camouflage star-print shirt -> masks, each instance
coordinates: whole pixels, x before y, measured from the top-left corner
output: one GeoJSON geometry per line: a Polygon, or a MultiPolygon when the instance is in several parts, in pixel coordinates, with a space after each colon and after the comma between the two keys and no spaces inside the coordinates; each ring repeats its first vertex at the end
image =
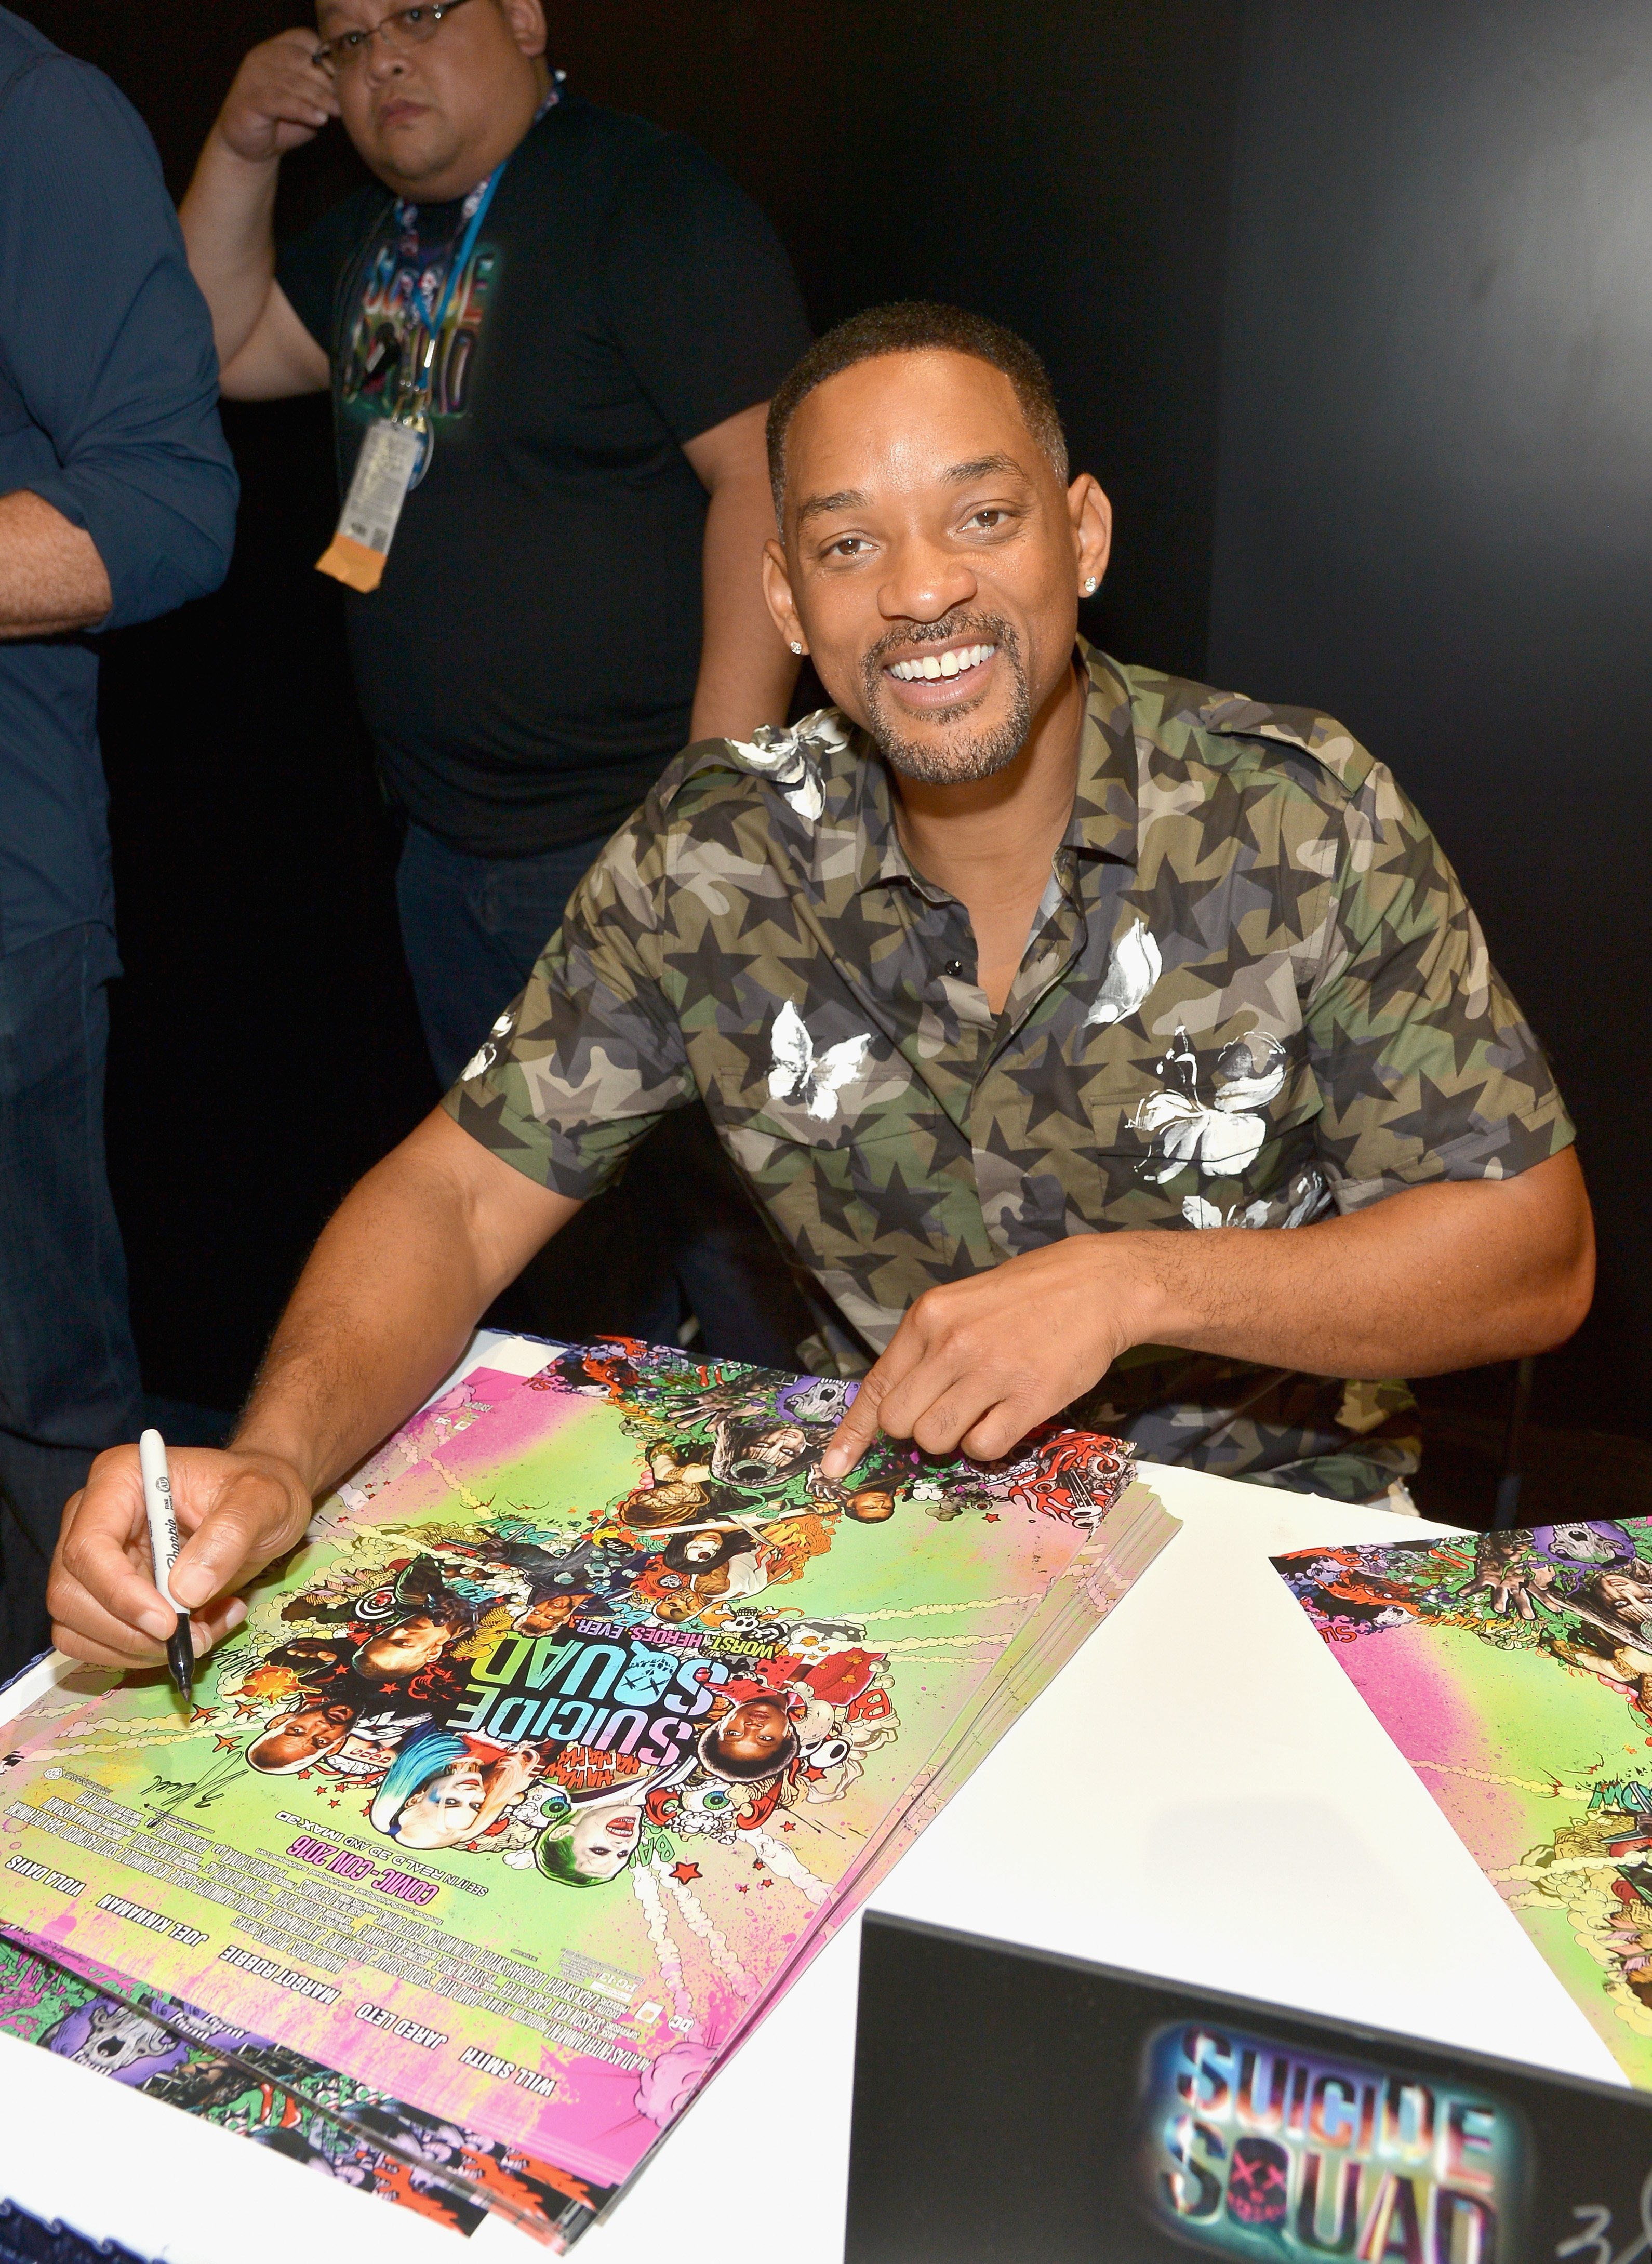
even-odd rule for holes
{"type": "MultiPolygon", "coordinates": [[[[815,1369],[859,1372],[922,1291],[1074,1232],[1300,1225],[1423,1182],[1515,1175],[1564,1147],[1573,1134],[1541,1050],[1490,965],[1482,932],[1438,845],[1387,771],[1328,717],[1252,703],[1081,649],[1090,686],[1073,812],[1004,1011],[988,1007],[964,906],[912,869],[896,836],[888,773],[866,739],[831,709],[750,745],[707,741],[680,756],[587,876],[533,976],[445,1103],[462,1128],[534,1180],[576,1198],[602,1190],[661,1114],[702,1096],[718,1134],[811,1294],[822,1329],[799,1353],[815,1369]]],[[[1375,1496],[1417,1462],[1403,1388],[1270,1375],[1248,1365],[1142,1347],[1117,1365],[1085,1408],[1152,1457],[1353,1499],[1375,1496]]]]}

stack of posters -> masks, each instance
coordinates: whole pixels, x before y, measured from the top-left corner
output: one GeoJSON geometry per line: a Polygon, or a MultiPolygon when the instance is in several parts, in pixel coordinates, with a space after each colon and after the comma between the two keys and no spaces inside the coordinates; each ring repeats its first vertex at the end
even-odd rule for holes
{"type": "Polygon", "coordinates": [[[1652,2089],[1652,1520],[1588,1520],[1399,1545],[1315,1549],[1272,1560],[1337,1660],[1633,2083],[1652,2089]]]}
{"type": "Polygon", "coordinates": [[[122,2057],[159,2092],[461,2226],[490,2207],[564,2248],[616,2195],[711,2075],[1176,1531],[1118,1440],[1051,1425],[1000,1464],[937,1460],[887,1439],[840,1484],[818,1466],[854,1385],[744,1368],[618,1341],[560,1352],[530,1379],[482,1375],[424,1413],[319,1511],[303,1545],[250,1591],[248,1622],[205,1665],[187,1717],[163,1679],[79,1671],[12,1723],[0,1782],[0,1912],[14,1956],[0,1974],[0,2025],[105,2069],[122,2057]]]}

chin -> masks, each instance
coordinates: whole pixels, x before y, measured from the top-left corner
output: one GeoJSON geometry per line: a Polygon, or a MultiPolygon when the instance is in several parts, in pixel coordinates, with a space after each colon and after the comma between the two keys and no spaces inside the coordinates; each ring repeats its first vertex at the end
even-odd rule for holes
{"type": "Polygon", "coordinates": [[[415,191],[428,179],[450,169],[456,155],[446,135],[438,144],[428,133],[427,121],[420,120],[402,130],[394,127],[376,139],[373,152],[363,152],[371,165],[389,185],[415,191]]]}
{"type": "Polygon", "coordinates": [[[1012,718],[996,728],[976,724],[967,732],[949,738],[929,733],[919,740],[881,728],[873,734],[883,755],[898,775],[915,782],[942,787],[976,784],[1008,769],[1020,754],[1026,733],[1018,721],[1012,718]]]}

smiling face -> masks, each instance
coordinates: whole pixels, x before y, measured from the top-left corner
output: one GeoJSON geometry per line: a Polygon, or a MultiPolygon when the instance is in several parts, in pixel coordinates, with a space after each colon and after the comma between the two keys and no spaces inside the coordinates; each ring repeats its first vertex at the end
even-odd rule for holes
{"type": "Polygon", "coordinates": [[[735,1760],[754,1763],[769,1760],[783,1747],[791,1733],[788,1709],[785,1701],[778,1697],[759,1697],[742,1702],[726,1716],[716,1736],[720,1752],[735,1760]]]}
{"type": "Polygon", "coordinates": [[[801,401],[786,432],[783,544],[767,546],[764,588],[781,633],[806,646],[826,687],[843,711],[866,729],[897,773],[928,784],[960,785],[992,776],[1015,761],[1037,716],[1070,674],[1080,582],[1104,572],[1111,524],[1105,497],[1086,475],[1065,489],[1026,422],[1010,377],[972,354],[943,349],[880,354],[828,378],[801,401]]]}
{"type": "Polygon", "coordinates": [[[316,1704],[303,1707],[271,1720],[266,1732],[248,1748],[249,1765],[263,1773],[278,1773],[308,1764],[342,1745],[354,1723],[354,1709],[347,1704],[316,1704]]]}
{"type": "Polygon", "coordinates": [[[581,1811],[570,1834],[574,1867],[582,1877],[604,1882],[617,1876],[635,1851],[641,1829],[641,1808],[634,1800],[622,1803],[588,1806],[581,1811]]]}
{"type": "MultiPolygon", "coordinates": [[[[423,202],[460,197],[508,154],[526,130],[548,80],[542,60],[547,32],[540,0],[463,0],[420,44],[389,46],[381,36],[333,73],[342,122],[362,158],[395,193],[423,202]]],[[[371,29],[405,4],[405,0],[321,0],[316,20],[323,40],[371,29]]]]}

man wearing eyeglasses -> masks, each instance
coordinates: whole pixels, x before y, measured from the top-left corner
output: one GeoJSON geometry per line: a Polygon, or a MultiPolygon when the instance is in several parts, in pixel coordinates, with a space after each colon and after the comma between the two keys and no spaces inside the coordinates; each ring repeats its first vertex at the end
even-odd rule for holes
{"type": "MultiPolygon", "coordinates": [[[[181,211],[192,267],[212,308],[226,396],[262,401],[332,388],[344,519],[324,563],[344,579],[356,685],[388,791],[408,821],[397,883],[403,939],[430,1050],[442,1084],[450,1084],[525,980],[577,881],[683,742],[783,722],[797,665],[765,612],[757,570],[770,511],[762,432],[767,396],[809,337],[789,263],[765,219],[718,166],[687,140],[579,99],[547,68],[541,0],[435,0],[388,11],[380,0],[320,0],[319,33],[289,30],[247,55],[208,139],[181,211]],[[337,117],[377,180],[277,251],[272,219],[279,162],[337,117]],[[411,436],[358,519],[359,456],[411,436]]],[[[605,1324],[675,1328],[677,1296],[654,1283],[605,1324]]],[[[745,1262],[763,1267],[767,1244],[730,1183],[745,1262]]],[[[762,1338],[718,1348],[784,1359],[790,1345],[762,1338]]],[[[709,1132],[689,1144],[718,1169],[709,1132]]]]}

